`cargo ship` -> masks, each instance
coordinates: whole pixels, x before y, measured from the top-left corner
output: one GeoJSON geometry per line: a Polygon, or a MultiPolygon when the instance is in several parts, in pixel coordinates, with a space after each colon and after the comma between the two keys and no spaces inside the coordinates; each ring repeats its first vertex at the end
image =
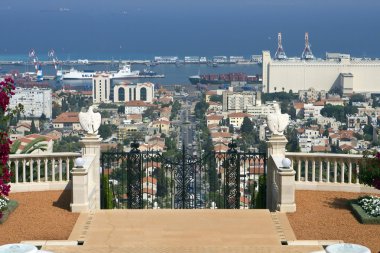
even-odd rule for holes
{"type": "Polygon", "coordinates": [[[200,84],[227,84],[233,82],[244,82],[248,84],[257,84],[261,82],[262,80],[260,76],[258,75],[248,75],[244,73],[229,73],[225,74],[206,74],[191,76],[190,75],[189,80],[193,85],[200,84]]]}

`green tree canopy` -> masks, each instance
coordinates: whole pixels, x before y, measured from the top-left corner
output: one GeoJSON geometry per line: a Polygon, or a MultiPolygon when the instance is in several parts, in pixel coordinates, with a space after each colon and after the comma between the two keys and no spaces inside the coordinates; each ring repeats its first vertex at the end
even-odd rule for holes
{"type": "Polygon", "coordinates": [[[216,94],[210,96],[210,101],[215,102],[223,103],[221,102],[223,102],[223,96],[221,95],[214,95],[216,94]]]}
{"type": "Polygon", "coordinates": [[[242,134],[248,134],[252,133],[253,129],[253,124],[251,120],[247,117],[244,117],[242,125],[240,129],[242,134]]]}
{"type": "Polygon", "coordinates": [[[357,93],[355,94],[353,94],[350,99],[349,102],[349,103],[351,106],[353,102],[365,102],[366,100],[364,95],[357,93]]]}

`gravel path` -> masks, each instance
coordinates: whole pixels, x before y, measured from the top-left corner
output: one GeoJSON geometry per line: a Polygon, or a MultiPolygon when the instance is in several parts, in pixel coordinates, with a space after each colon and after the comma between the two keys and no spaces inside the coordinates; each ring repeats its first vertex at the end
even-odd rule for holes
{"type": "Polygon", "coordinates": [[[364,225],[358,222],[351,212],[347,204],[347,200],[355,199],[359,196],[367,194],[359,193],[333,192],[309,191],[296,191],[296,198],[297,210],[295,213],[287,215],[291,225],[296,235],[297,239],[302,240],[342,240],[348,243],[355,243],[363,245],[370,248],[372,253],[376,253],[380,252],[380,225],[364,225]]]}
{"type": "Polygon", "coordinates": [[[42,192],[11,193],[10,198],[18,201],[20,206],[13,212],[5,223],[0,226],[0,245],[10,243],[15,243],[24,240],[66,240],[69,236],[75,224],[79,214],[69,212],[69,205],[71,198],[71,191],[46,191],[42,192]]]}

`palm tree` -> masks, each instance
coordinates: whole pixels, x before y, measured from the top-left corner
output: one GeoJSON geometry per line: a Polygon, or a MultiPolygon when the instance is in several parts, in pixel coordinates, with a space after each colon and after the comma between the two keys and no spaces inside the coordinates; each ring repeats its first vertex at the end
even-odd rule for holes
{"type": "MultiPolygon", "coordinates": [[[[45,138],[43,137],[38,137],[26,145],[20,153],[21,154],[30,154],[36,150],[40,150],[45,151],[47,150],[47,144],[45,143],[41,143],[45,141],[45,138]]],[[[16,154],[16,153],[19,148],[21,144],[21,142],[20,140],[16,140],[13,144],[10,150],[10,154],[16,154]]]]}
{"type": "MultiPolygon", "coordinates": [[[[45,143],[41,143],[45,141],[45,137],[38,137],[29,143],[21,150],[20,154],[30,154],[36,150],[40,150],[45,151],[47,150],[47,144],[45,143]]],[[[21,144],[21,140],[16,140],[11,147],[10,152],[10,154],[16,154],[21,144]]],[[[21,162],[16,168],[16,164],[14,168],[16,170],[21,170],[22,166],[21,162]]],[[[26,172],[26,177],[29,177],[30,173],[29,169],[27,169],[26,172]]],[[[29,162],[27,162],[25,166],[29,167],[29,162]]],[[[12,177],[16,177],[14,172],[12,177]]],[[[36,169],[37,168],[33,169],[36,170],[36,169]]],[[[12,181],[14,180],[13,178],[12,181]]]]}

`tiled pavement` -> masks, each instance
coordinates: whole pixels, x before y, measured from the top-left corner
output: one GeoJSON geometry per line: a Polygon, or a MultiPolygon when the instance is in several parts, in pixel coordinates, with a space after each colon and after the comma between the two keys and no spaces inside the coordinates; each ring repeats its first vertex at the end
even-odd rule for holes
{"type": "Polygon", "coordinates": [[[103,210],[92,213],[82,213],[79,218],[69,239],[71,241],[81,241],[84,245],[66,246],[45,245],[43,250],[50,250],[56,253],[99,253],[124,253],[163,252],[167,253],[192,252],[211,252],[229,253],[233,252],[284,253],[311,252],[321,250],[321,246],[282,245],[282,242],[295,240],[294,234],[284,214],[272,214],[267,210],[163,210],[103,210]]]}

